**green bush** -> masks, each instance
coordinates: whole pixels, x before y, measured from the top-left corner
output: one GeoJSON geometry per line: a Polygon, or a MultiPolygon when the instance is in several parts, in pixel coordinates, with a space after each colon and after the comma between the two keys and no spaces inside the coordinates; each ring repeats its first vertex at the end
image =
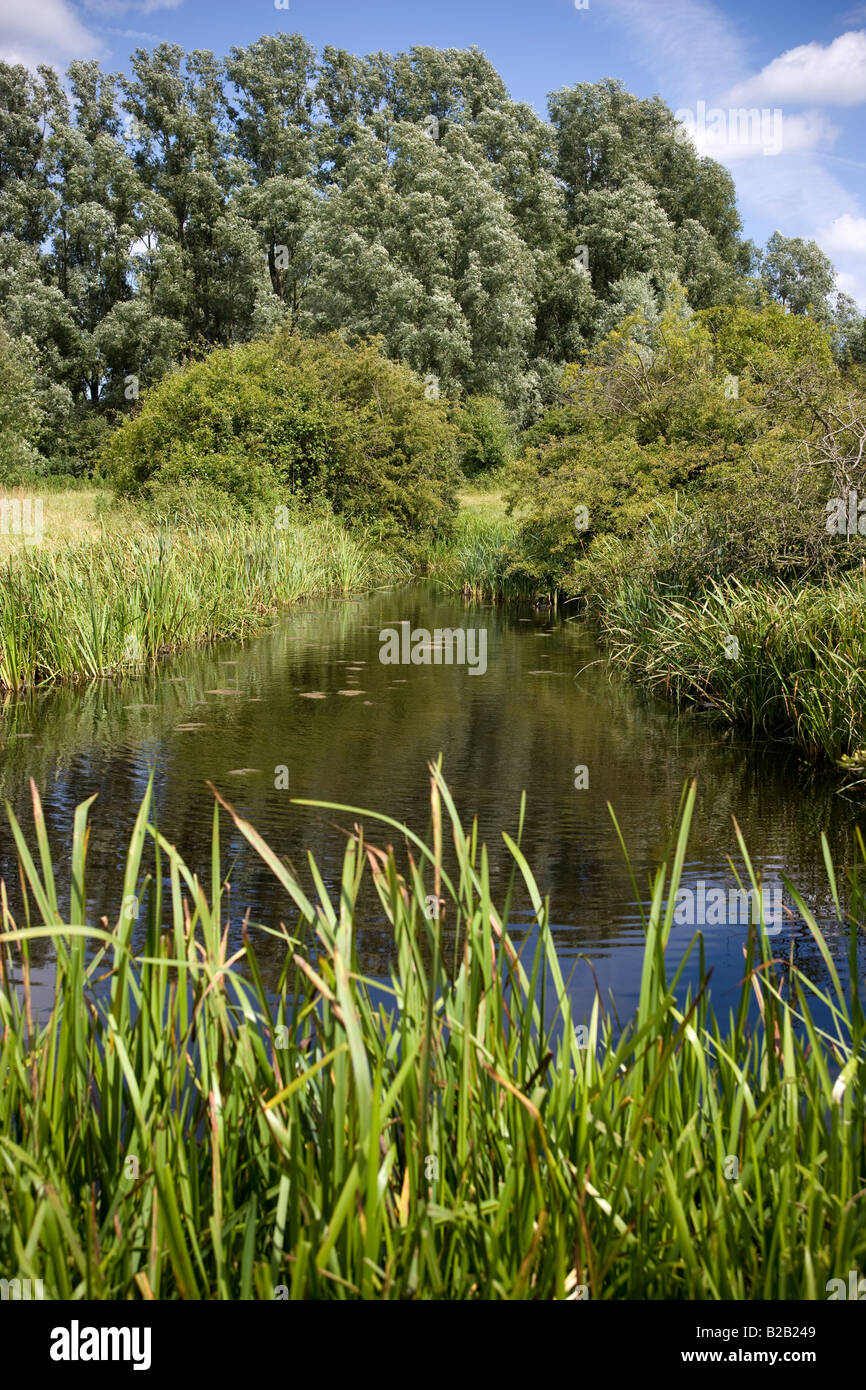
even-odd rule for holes
{"type": "Polygon", "coordinates": [[[501,401],[491,396],[477,395],[469,397],[457,413],[456,420],[459,431],[460,466],[467,479],[492,472],[505,466],[512,458],[512,431],[508,413],[501,401]]]}
{"type": "Polygon", "coordinates": [[[456,508],[456,428],[448,419],[445,403],[426,399],[423,383],[407,367],[384,360],[376,341],[350,347],[336,335],[309,341],[281,332],[272,338],[229,349],[216,349],[206,358],[166,377],[146,395],[139,411],[114,434],[102,451],[102,468],[119,495],[139,498],[159,513],[182,511],[187,495],[191,506],[221,507],[225,503],[255,515],[285,504],[296,513],[325,507],[347,521],[363,524],[379,536],[430,537],[447,530],[456,508]]]}
{"type": "Polygon", "coordinates": [[[563,402],[523,438],[528,447],[512,474],[508,501],[519,523],[518,558],[512,566],[547,587],[602,596],[638,573],[658,592],[694,594],[729,575],[751,580],[774,576],[793,584],[857,566],[866,554],[866,538],[827,533],[828,500],[845,496],[851,488],[866,497],[866,473],[861,456],[866,399],[855,373],[842,377],[832,357],[828,334],[814,321],[784,314],[776,305],[757,310],[735,305],[684,318],[673,310],[663,315],[649,345],[636,339],[631,318],[565,374],[563,402]]]}

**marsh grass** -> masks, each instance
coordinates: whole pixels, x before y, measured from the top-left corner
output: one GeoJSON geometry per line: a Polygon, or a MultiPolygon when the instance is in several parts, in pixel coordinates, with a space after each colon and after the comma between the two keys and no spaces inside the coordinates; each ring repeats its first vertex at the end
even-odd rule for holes
{"type": "Polygon", "coordinates": [[[348,533],[331,520],[284,529],[244,522],[205,527],[154,531],[140,524],[60,549],[36,547],[8,558],[0,568],[0,688],[14,690],[51,681],[98,677],[136,669],[182,647],[249,635],[273,612],[304,597],[346,592],[405,579],[409,568],[400,558],[382,551],[362,532],[348,533]]]}
{"type": "Polygon", "coordinates": [[[461,498],[462,509],[457,518],[452,536],[433,549],[429,569],[443,589],[475,599],[517,599],[533,596],[535,590],[511,575],[510,568],[514,560],[517,528],[513,519],[505,513],[497,494],[491,499],[482,494],[474,498],[470,495],[461,498]]]}
{"type": "Polygon", "coordinates": [[[654,593],[640,577],[619,583],[615,592],[603,595],[598,607],[604,634],[620,669],[659,693],[709,708],[753,734],[792,743],[812,760],[837,763],[851,770],[866,766],[866,576],[858,574],[823,584],[791,588],[777,580],[762,586],[745,584],[733,578],[713,584],[703,596],[679,599],[654,593]]]}
{"type": "Polygon", "coordinates": [[[823,986],[774,956],[762,923],[745,936],[741,997],[723,1021],[713,1012],[699,933],[685,958],[698,956],[700,983],[693,992],[665,959],[695,796],[694,786],[682,798],[678,836],[651,884],[639,1003],[634,1019],[616,1030],[599,997],[586,1020],[574,1019],[544,900],[520,847],[525,806],[507,843],[513,871],[502,901],[493,903],[486,847],[461,822],[439,767],[431,769],[431,820],[426,841],[389,817],[331,806],[350,826],[340,881],[328,885],[310,856],[307,887],[220,796],[214,808],[212,863],[197,877],[154,826],[151,788],[142,803],[126,857],[123,903],[141,902],[139,922],[128,911],[94,926],[85,910],[89,801],[75,812],[70,861],[70,922],[62,922],[40,801],[33,787],[34,831],[28,836],[10,811],[26,907],[15,922],[2,885],[0,1012],[0,1267],[6,1275],[44,1279],[49,1298],[268,1299],[283,1285],[291,1298],[570,1299],[824,1299],[827,1280],[866,1265],[864,1022],[856,970],[864,844],[849,888],[839,886],[825,846],[828,880],[840,927],[849,933],[851,988],[844,988],[820,929],[797,891],[787,885],[825,966],[823,986]],[[288,926],[244,927],[241,944],[229,950],[227,887],[219,849],[223,815],[286,889],[288,926]],[[363,978],[355,955],[359,891],[369,876],[393,933],[393,970],[386,987],[363,978]],[[28,984],[30,942],[48,935],[57,952],[57,993],[47,1022],[33,1019],[28,984]],[[276,997],[266,994],[254,942],[265,933],[285,943],[285,963],[276,997]],[[518,946],[508,931],[510,895],[519,880],[531,896],[536,922],[518,946]],[[380,849],[358,827],[362,817],[386,837],[380,849]],[[438,918],[424,913],[430,893],[442,900],[438,918]]]}

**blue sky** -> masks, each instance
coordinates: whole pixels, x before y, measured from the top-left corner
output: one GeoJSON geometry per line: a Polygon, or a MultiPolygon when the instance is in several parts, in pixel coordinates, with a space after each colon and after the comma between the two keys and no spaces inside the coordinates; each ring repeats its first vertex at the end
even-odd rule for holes
{"type": "Polygon", "coordinates": [[[560,86],[614,76],[639,96],[658,94],[680,115],[699,147],[728,165],[734,176],[746,232],[761,245],[772,231],[815,238],[837,265],[840,286],[866,307],[866,153],[862,138],[866,100],[866,4],[843,5],[767,0],[757,8],[745,0],[591,0],[579,10],[574,0],[333,0],[289,0],[289,9],[276,9],[275,0],[37,0],[0,0],[0,57],[30,64],[45,60],[61,68],[73,57],[100,57],[107,67],[124,70],[131,49],[165,40],[224,53],[267,32],[298,31],[319,51],[327,42],[359,53],[405,50],[414,44],[482,48],[503,76],[512,95],[546,114],[546,94],[560,86]],[[736,112],[763,111],[762,121],[746,125],[736,112]]]}

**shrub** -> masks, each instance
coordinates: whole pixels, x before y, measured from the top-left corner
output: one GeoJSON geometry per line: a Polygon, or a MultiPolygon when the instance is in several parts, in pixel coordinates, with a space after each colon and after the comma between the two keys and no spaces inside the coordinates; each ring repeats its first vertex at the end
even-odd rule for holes
{"type": "Polygon", "coordinates": [[[469,478],[501,468],[508,463],[512,455],[512,432],[508,413],[501,401],[491,396],[476,395],[469,397],[457,414],[459,433],[460,462],[463,473],[469,478]]]}
{"type": "Polygon", "coordinates": [[[816,323],[795,321],[774,306],[758,311],[735,305],[683,319],[672,311],[662,317],[649,346],[635,338],[630,320],[565,374],[563,402],[523,440],[532,444],[513,473],[508,501],[520,524],[518,567],[546,586],[597,594],[638,571],[663,592],[698,593],[711,579],[779,576],[790,584],[858,565],[866,550],[861,536],[839,537],[827,531],[827,500],[866,492],[862,447],[866,402],[855,373],[843,380],[833,360],[828,336],[816,323]]]}
{"type": "Polygon", "coordinates": [[[324,503],[334,514],[369,527],[378,535],[431,536],[447,528],[456,507],[456,427],[449,422],[444,402],[427,400],[423,384],[407,367],[384,360],[376,341],[350,347],[337,336],[307,340],[282,332],[271,338],[229,349],[216,349],[204,359],[170,375],[146,394],[140,410],[115,433],[102,452],[103,469],[119,495],[140,498],[157,511],[176,510],[190,488],[199,506],[204,498],[220,506],[220,498],[245,511],[257,514],[286,503],[295,511],[316,510],[324,503]]]}

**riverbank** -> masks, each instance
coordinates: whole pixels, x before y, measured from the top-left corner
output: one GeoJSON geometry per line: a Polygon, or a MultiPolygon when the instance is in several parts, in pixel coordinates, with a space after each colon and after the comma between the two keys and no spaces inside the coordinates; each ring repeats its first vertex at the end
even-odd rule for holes
{"type": "Polygon", "coordinates": [[[270,614],[303,598],[356,592],[380,584],[393,584],[411,575],[410,565],[394,552],[384,552],[361,528],[348,532],[331,519],[280,525],[241,520],[198,527],[155,529],[136,519],[129,509],[112,509],[98,494],[72,493],[68,505],[59,509],[68,519],[62,538],[55,531],[28,545],[25,537],[14,536],[15,547],[0,569],[0,689],[13,691],[61,680],[89,679],[134,670],[182,648],[254,634],[270,614]]]}
{"type": "Polygon", "coordinates": [[[662,596],[639,584],[623,585],[608,596],[598,609],[602,631],[618,669],[657,693],[713,712],[732,725],[747,729],[752,736],[793,744],[811,763],[836,765],[854,785],[866,781],[866,575],[859,573],[793,589],[778,581],[764,585],[745,585],[732,578],[716,584],[700,597],[679,599],[662,596]]]}
{"type": "MultiPolygon", "coordinates": [[[[558,598],[568,611],[592,615],[614,664],[624,677],[680,705],[695,707],[756,738],[791,745],[811,763],[841,771],[848,787],[866,786],[866,574],[861,569],[792,588],[777,577],[746,585],[733,576],[709,584],[702,593],[677,595],[675,584],[661,582],[643,550],[630,563],[627,550],[615,540],[609,550],[590,555],[580,568],[581,593],[561,589],[558,598]]],[[[519,526],[506,513],[501,494],[479,495],[463,510],[458,538],[450,545],[442,568],[446,583],[480,598],[528,597],[537,592],[521,573],[519,526]]],[[[676,555],[661,556],[657,563],[676,571],[676,555]]]]}
{"type": "MultiPolygon", "coordinates": [[[[694,996],[679,1002],[665,960],[695,793],[685,798],[671,871],[654,877],[638,1012],[620,1030],[598,999],[586,1019],[573,1018],[546,905],[517,843],[506,838],[513,864],[535,907],[534,955],[508,938],[510,892],[495,904],[484,850],[460,823],[440,773],[433,772],[429,841],[384,816],[363,812],[368,834],[411,846],[414,865],[348,837],[338,913],[316,869],[308,887],[224,801],[222,812],[283,887],[290,929],[245,928],[242,948],[227,959],[222,923],[229,905],[223,864],[187,866],[155,827],[149,788],[127,850],[123,905],[110,911],[111,930],[84,926],[88,804],[76,811],[72,849],[70,927],[60,916],[39,801],[34,797],[37,839],[11,823],[35,909],[31,925],[20,931],[2,903],[0,1010],[8,1081],[0,1091],[0,1259],[8,1276],[43,1280],[48,1297],[63,1299],[696,1299],[826,1299],[834,1281],[866,1265],[866,1209],[861,1201],[866,1105],[859,1078],[866,1032],[856,969],[848,997],[809,909],[795,899],[827,968],[832,1038],[810,1012],[815,986],[796,966],[782,967],[764,930],[749,930],[739,1001],[726,1000],[724,1025],[713,1012],[706,971],[694,996]],[[396,956],[391,987],[370,985],[356,959],[359,898],[371,879],[391,925],[396,956]],[[29,942],[50,935],[59,960],[55,1003],[47,1022],[32,1018],[26,988],[29,942]],[[263,986],[255,952],[270,942],[283,944],[286,962],[275,998],[263,986]],[[455,844],[460,871],[450,878],[442,853],[455,844]]],[[[854,944],[865,912],[855,884],[853,900],[836,908],[838,927],[854,944]]],[[[349,807],[328,807],[348,826],[359,819],[349,807]]]]}
{"type": "MultiPolygon", "coordinates": [[[[87,679],[133,671],[181,649],[255,633],[270,615],[303,598],[358,592],[428,574],[443,589],[477,601],[517,601],[537,598],[537,587],[521,567],[518,521],[507,512],[501,486],[463,492],[452,535],[410,561],[382,547],[363,530],[346,531],[331,519],[277,526],[248,520],[157,531],[97,488],[47,492],[44,513],[51,522],[37,545],[22,535],[0,537],[0,690],[19,690],[53,681],[87,679]]],[[[673,597],[637,566],[631,572],[620,562],[589,572],[588,604],[617,668],[628,678],[680,704],[696,706],[757,737],[793,745],[810,763],[836,766],[850,786],[866,784],[866,578],[860,572],[793,590],[778,580],[761,586],[725,579],[698,596],[673,597]]]]}
{"type": "Polygon", "coordinates": [[[354,593],[428,574],[446,591],[463,593],[467,598],[522,599],[535,592],[509,573],[516,531],[499,491],[465,492],[450,537],[404,558],[393,545],[385,548],[363,528],[345,529],[332,518],[276,524],[243,517],[196,526],[154,527],[129,504],[118,504],[107,489],[44,487],[44,497],[34,498],[35,488],[8,490],[9,514],[21,524],[0,537],[0,690],[13,691],[47,683],[121,674],[188,647],[254,634],[268,616],[304,598],[354,593]]]}

